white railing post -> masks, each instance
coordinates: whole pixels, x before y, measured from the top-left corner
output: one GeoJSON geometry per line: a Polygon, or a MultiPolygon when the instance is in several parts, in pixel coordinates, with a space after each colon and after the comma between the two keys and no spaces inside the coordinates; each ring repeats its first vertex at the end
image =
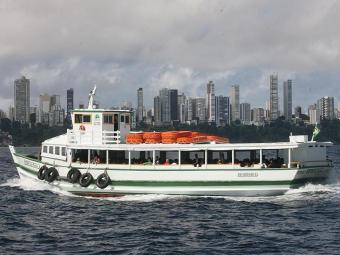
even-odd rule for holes
{"type": "Polygon", "coordinates": [[[236,150],[232,149],[232,167],[234,167],[235,161],[235,151],[236,150]]]}
{"type": "Polygon", "coordinates": [[[205,158],[205,168],[207,168],[208,155],[207,150],[206,148],[205,150],[204,156],[205,158]]]}
{"type": "Polygon", "coordinates": [[[288,151],[288,168],[291,168],[291,148],[289,148],[288,151]]]}
{"type": "Polygon", "coordinates": [[[263,162],[263,158],[262,160],[263,157],[262,154],[263,156],[263,152],[261,148],[260,151],[260,165],[262,166],[263,162]]]}

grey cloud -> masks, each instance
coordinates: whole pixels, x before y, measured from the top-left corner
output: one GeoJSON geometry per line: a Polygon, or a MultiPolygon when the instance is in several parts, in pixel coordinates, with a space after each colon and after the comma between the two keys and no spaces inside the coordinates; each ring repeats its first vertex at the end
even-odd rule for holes
{"type": "Polygon", "coordinates": [[[99,85],[98,96],[105,105],[110,106],[126,100],[135,101],[135,90],[139,87],[144,87],[148,104],[152,105],[152,98],[160,87],[175,87],[189,94],[196,95],[204,95],[204,84],[209,80],[215,80],[217,94],[228,94],[230,84],[237,83],[241,85],[242,98],[256,105],[263,106],[268,84],[268,75],[272,72],[278,72],[280,78],[296,78],[296,100],[310,92],[307,101],[311,101],[327,92],[331,95],[338,93],[340,61],[340,24],[338,20],[340,12],[340,1],[301,0],[297,1],[273,1],[269,0],[253,1],[122,1],[17,1],[0,1],[0,90],[0,108],[6,108],[10,102],[13,80],[23,73],[32,79],[32,94],[36,96],[44,92],[64,94],[68,87],[74,87],[80,101],[85,101],[88,89],[95,83],[99,85]],[[327,91],[317,88],[321,82],[327,82],[327,91]]]}

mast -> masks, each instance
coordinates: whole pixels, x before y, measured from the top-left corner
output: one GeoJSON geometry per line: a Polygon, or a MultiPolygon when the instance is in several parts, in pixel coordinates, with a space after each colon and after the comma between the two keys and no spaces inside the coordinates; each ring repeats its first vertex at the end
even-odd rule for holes
{"type": "Polygon", "coordinates": [[[90,91],[89,96],[88,110],[89,109],[91,110],[94,109],[93,105],[94,101],[94,97],[96,92],[96,85],[94,85],[94,89],[90,91]]]}

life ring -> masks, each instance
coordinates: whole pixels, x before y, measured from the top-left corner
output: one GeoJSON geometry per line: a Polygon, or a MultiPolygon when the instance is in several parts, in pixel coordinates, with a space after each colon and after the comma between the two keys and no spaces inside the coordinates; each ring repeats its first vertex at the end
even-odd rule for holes
{"type": "Polygon", "coordinates": [[[49,168],[45,165],[41,166],[37,174],[38,179],[43,180],[45,179],[45,174],[48,169],[49,168]]]}
{"type": "Polygon", "coordinates": [[[88,187],[92,182],[93,180],[93,176],[89,173],[85,173],[83,174],[82,174],[79,180],[79,182],[80,186],[84,187],[88,187]]]}
{"type": "Polygon", "coordinates": [[[67,179],[72,183],[77,183],[79,179],[81,176],[81,172],[76,168],[71,168],[68,173],[67,175],[67,179]]]}
{"type": "Polygon", "coordinates": [[[80,125],[79,130],[82,131],[86,131],[86,129],[84,125],[80,125]]]}
{"type": "Polygon", "coordinates": [[[107,187],[110,183],[111,182],[110,178],[107,173],[103,173],[99,175],[96,180],[96,184],[99,188],[103,189],[107,187]]]}
{"type": "Polygon", "coordinates": [[[54,181],[59,175],[59,174],[56,168],[52,167],[48,169],[45,174],[45,180],[50,183],[54,181]]]}

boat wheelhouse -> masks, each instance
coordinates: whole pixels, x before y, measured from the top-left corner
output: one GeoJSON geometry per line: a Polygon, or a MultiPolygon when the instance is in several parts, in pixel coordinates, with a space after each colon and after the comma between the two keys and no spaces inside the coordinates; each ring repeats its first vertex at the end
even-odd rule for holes
{"type": "MultiPolygon", "coordinates": [[[[151,194],[218,195],[242,195],[246,196],[275,195],[282,194],[291,188],[295,188],[310,182],[319,183],[326,180],[332,168],[332,163],[327,157],[327,147],[331,146],[331,142],[322,142],[308,141],[308,136],[290,136],[289,142],[271,143],[245,143],[233,144],[221,139],[184,143],[175,143],[150,142],[126,143],[131,132],[132,111],[123,110],[113,110],[95,109],[92,105],[94,94],[90,93],[89,109],[80,109],[72,111],[72,119],[73,129],[67,130],[66,134],[49,139],[42,143],[41,156],[35,159],[16,153],[15,148],[11,146],[10,148],[20,176],[46,181],[55,186],[77,195],[94,196],[115,196],[127,194],[151,194]]],[[[154,132],[149,137],[161,136],[161,134],[154,132]]],[[[143,132],[135,132],[139,137],[143,136],[143,132]]],[[[193,135],[188,130],[185,135],[193,135]]]]}

